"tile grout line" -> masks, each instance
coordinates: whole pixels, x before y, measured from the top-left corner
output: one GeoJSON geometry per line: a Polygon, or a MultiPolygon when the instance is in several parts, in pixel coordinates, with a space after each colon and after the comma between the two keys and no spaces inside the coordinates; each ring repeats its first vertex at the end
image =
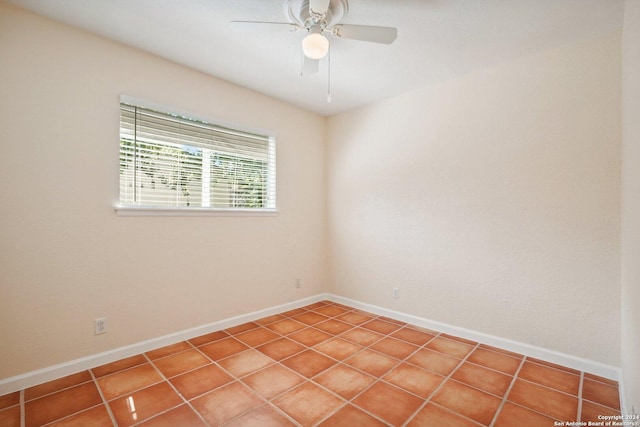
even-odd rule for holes
{"type": "MultiPolygon", "coordinates": [[[[221,423],[220,426],[227,425],[241,418],[245,415],[265,405],[269,405],[270,401],[261,395],[256,391],[242,381],[233,374],[234,381],[230,382],[210,391],[206,392],[202,396],[211,392],[218,389],[229,386],[235,382],[249,391],[253,395],[257,396],[262,402],[261,404],[255,407],[251,407],[239,413],[227,420],[221,423]]],[[[293,420],[293,418],[291,417],[275,405],[273,405],[285,415],[293,420]]],[[[253,373],[248,373],[244,377],[251,375],[253,373]]]]}
{"type": "MultiPolygon", "coordinates": [[[[354,325],[348,322],[344,322],[353,327],[337,335],[329,334],[334,336],[311,346],[295,341],[306,348],[306,349],[275,362],[306,379],[304,382],[288,390],[282,392],[279,396],[281,396],[292,390],[302,386],[305,382],[309,382],[345,402],[340,405],[334,410],[318,421],[314,426],[319,425],[346,407],[351,405],[366,414],[380,421],[389,426],[390,424],[378,416],[355,404],[352,401],[382,379],[380,377],[376,377],[369,373],[347,364],[343,362],[368,349],[381,355],[388,356],[383,353],[370,349],[370,346],[390,336],[390,334],[383,334],[379,332],[362,327],[362,325],[379,318],[379,315],[357,325],[354,325]],[[335,368],[341,365],[346,366],[373,378],[373,382],[355,395],[348,399],[338,394],[334,391],[313,380],[330,370],[335,368]],[[365,346],[343,338],[341,339],[361,347],[363,347],[343,360],[339,360],[314,348],[316,346],[340,337],[341,335],[357,328],[360,328],[372,333],[381,334],[380,338],[365,346]],[[313,351],[323,355],[337,362],[330,368],[324,370],[309,378],[281,363],[288,359],[307,350],[313,351]]],[[[313,326],[321,322],[317,322],[303,329],[312,329],[328,333],[313,326]]],[[[333,318],[354,311],[353,309],[332,317],[333,318]]],[[[405,326],[403,326],[391,332],[392,333],[400,329],[405,326]]]]}
{"type": "MultiPolygon", "coordinates": [[[[183,372],[174,376],[177,377],[207,366],[213,365],[229,376],[233,380],[206,391],[199,395],[194,396],[191,400],[197,399],[211,392],[233,384],[235,382],[241,382],[246,388],[246,384],[238,377],[196,347],[195,349],[207,359],[211,362],[211,363],[183,372]]],[[[204,418],[202,414],[193,407],[191,403],[171,382],[159,369],[151,360],[150,362],[154,367],[175,392],[179,395],[186,405],[190,407],[203,422],[207,425],[210,425],[204,418]]],[[[218,360],[224,360],[245,352],[256,349],[250,345],[249,348],[220,359],[218,360]]],[[[156,414],[152,417],[147,419],[147,421],[157,417],[176,408],[174,407],[160,413],[156,414]]],[[[225,421],[224,425],[240,417],[251,410],[248,410],[229,420],[225,421]]],[[[229,335],[223,339],[231,337],[246,345],[246,344],[234,337],[235,334],[229,335]]],[[[266,368],[265,367],[253,372],[246,374],[245,377],[266,368]]],[[[209,343],[202,344],[205,345],[221,340],[214,340],[209,343]]],[[[258,396],[263,400],[265,400],[262,396],[258,396]]],[[[255,393],[254,389],[249,391],[255,393]]]]}
{"type": "MultiPolygon", "coordinates": [[[[29,399],[29,402],[36,401],[42,399],[44,399],[56,394],[65,392],[78,387],[92,383],[95,385],[101,399],[101,402],[94,405],[79,409],[77,411],[64,415],[60,418],[48,421],[45,425],[47,426],[68,419],[106,403],[106,400],[102,394],[101,390],[91,370],[90,369],[71,375],[75,375],[86,371],[90,375],[91,379],[57,389],[29,399]]],[[[26,402],[27,404],[26,393],[27,389],[20,390],[21,408],[21,427],[25,427],[26,419],[26,402]]],[[[109,408],[106,404],[105,407],[109,413],[109,408]]],[[[112,421],[113,423],[113,417],[111,417],[112,421]]]]}
{"type": "MultiPolygon", "coordinates": [[[[290,371],[295,372],[290,368],[280,362],[298,354],[306,350],[302,350],[291,355],[279,361],[274,359],[258,350],[255,346],[251,346],[239,340],[234,336],[238,334],[228,334],[228,336],[202,344],[201,346],[194,346],[191,342],[190,344],[202,355],[211,362],[209,364],[197,367],[181,373],[175,376],[183,375],[208,366],[213,365],[217,367],[232,378],[233,380],[205,392],[192,398],[192,400],[200,397],[216,389],[221,388],[235,381],[240,381],[245,384],[242,379],[268,368],[267,366],[246,374],[241,377],[238,377],[217,362],[231,358],[235,356],[251,350],[255,350],[274,361],[274,364],[277,364],[290,371]],[[226,338],[231,338],[243,344],[248,346],[248,348],[221,358],[217,360],[215,360],[202,351],[200,347],[214,343],[226,338]]],[[[279,339],[286,338],[279,333],[280,337],[270,341],[260,344],[259,346],[270,343],[279,339]]],[[[305,347],[310,348],[301,343],[297,343],[305,347]]],[[[173,354],[178,354],[182,352],[178,352],[173,354]]],[[[251,329],[256,330],[257,328],[251,329]]],[[[160,360],[160,358],[155,360],[160,360]]]]}
{"type": "MultiPolygon", "coordinates": [[[[389,426],[391,425],[381,418],[358,405],[352,401],[367,391],[377,383],[382,381],[394,387],[399,388],[382,380],[382,377],[392,370],[396,368],[399,364],[390,369],[379,376],[375,376],[370,373],[348,364],[344,361],[352,358],[366,350],[388,357],[392,357],[393,359],[400,360],[400,365],[404,361],[375,350],[369,347],[391,336],[389,335],[395,331],[388,334],[382,334],[379,332],[360,327],[361,325],[370,322],[366,321],[363,323],[343,332],[345,333],[357,328],[361,328],[369,332],[380,334],[383,336],[366,346],[341,338],[346,341],[363,347],[356,352],[342,360],[339,360],[329,355],[322,354],[338,362],[334,366],[318,373],[314,377],[309,378],[315,385],[345,401],[345,404],[329,414],[315,424],[316,427],[344,408],[349,405],[353,406],[364,413],[380,421],[389,426]],[[333,369],[341,365],[347,367],[375,379],[372,383],[348,399],[340,395],[336,392],[313,380],[313,379],[333,369]]],[[[322,342],[326,342],[339,337],[342,333],[340,335],[336,335],[332,338],[322,342]]],[[[378,319],[376,317],[370,320],[378,319]]]]}
{"type": "MultiPolygon", "coordinates": [[[[399,360],[400,363],[382,374],[382,377],[398,366],[403,363],[408,363],[406,360],[425,346],[434,339],[437,338],[435,336],[421,346],[416,346],[419,347],[403,359],[400,359],[372,348],[370,347],[387,338],[394,338],[390,335],[403,328],[403,326],[387,334],[383,334],[379,332],[364,328],[360,325],[367,323],[366,321],[361,324],[351,329],[361,328],[369,332],[382,335],[382,337],[374,341],[369,344],[365,345],[342,338],[344,340],[362,347],[361,349],[342,360],[336,359],[328,355],[327,356],[335,360],[338,360],[338,364],[342,364],[361,373],[372,377],[376,379],[373,383],[352,397],[350,400],[354,399],[358,396],[363,393],[377,382],[383,379],[381,376],[376,377],[376,376],[355,366],[345,363],[345,361],[353,358],[367,350],[385,357],[391,357],[392,359],[399,360]]],[[[334,336],[338,339],[342,334],[334,336]]],[[[414,345],[416,344],[410,343],[408,343],[414,345]]]]}
{"type": "MultiPolygon", "coordinates": [[[[466,386],[470,388],[500,399],[504,398],[504,394],[499,394],[481,388],[473,384],[468,383],[463,380],[451,378],[451,380],[466,386]]],[[[493,369],[489,367],[472,362],[468,360],[465,360],[465,364],[474,366],[506,376],[513,377],[513,375],[506,372],[501,371],[493,369]]],[[[430,372],[434,372],[427,368],[423,368],[419,366],[411,364],[410,362],[406,362],[414,366],[426,370],[430,372]]],[[[436,350],[426,349],[442,354],[449,355],[445,353],[441,353],[436,350]]],[[[477,347],[482,350],[487,350],[481,347],[477,347]]],[[[455,374],[453,371],[451,375],[455,374]]],[[[457,371],[458,367],[454,370],[457,371]]],[[[511,357],[515,359],[519,358],[511,357]]]]}
{"type": "MultiPolygon", "coordinates": [[[[302,353],[307,350],[303,350],[299,352],[277,361],[274,359],[276,365],[278,365],[287,370],[303,378],[303,382],[283,391],[267,400],[267,401],[284,413],[290,418],[294,419],[282,409],[276,405],[273,401],[293,390],[303,386],[305,383],[310,382],[314,385],[344,401],[344,404],[340,405],[337,409],[329,414],[318,422],[317,424],[322,422],[349,404],[349,401],[335,392],[327,388],[323,385],[313,380],[315,378],[323,374],[341,364],[340,360],[331,367],[319,372],[312,377],[307,377],[294,369],[281,362],[302,353]]],[[[313,348],[305,345],[308,351],[313,348]]],[[[252,373],[242,378],[245,378],[254,374],[252,373]]],[[[266,367],[260,370],[269,369],[266,367]]],[[[259,371],[253,372],[255,373],[260,372],[259,371]]],[[[295,419],[294,421],[299,424],[295,419]]]]}
{"type": "MultiPolygon", "coordinates": [[[[481,423],[480,422],[462,414],[453,409],[451,409],[438,403],[434,402],[428,402],[432,405],[454,415],[472,423],[477,426],[486,427],[486,425],[481,423]]],[[[455,381],[457,380],[452,380],[455,381]]]]}
{"type": "MultiPolygon", "coordinates": [[[[41,395],[28,399],[29,402],[41,399],[48,397],[57,393],[63,392],[93,381],[90,378],[89,380],[83,381],[59,388],[52,391],[47,392],[41,395]]],[[[39,386],[38,385],[26,388],[20,391],[25,391],[31,388],[39,386]]],[[[25,396],[25,404],[28,402],[25,396]]],[[[82,371],[77,374],[84,372],[82,371]]],[[[52,381],[57,381],[56,379],[52,381]]],[[[64,378],[63,377],[57,380],[64,378]]],[[[85,370],[88,371],[90,370],[85,370]]]]}
{"type": "MultiPolygon", "coordinates": [[[[209,424],[202,416],[190,403],[176,388],[160,370],[153,362],[145,352],[143,355],[147,361],[155,370],[160,376],[163,380],[163,382],[167,383],[171,388],[183,401],[186,405],[190,407],[195,414],[208,426],[209,424]]],[[[143,422],[149,421],[181,406],[181,404],[176,406],[169,408],[150,417],[135,424],[137,425],[143,422]]],[[[143,390],[150,387],[160,383],[157,383],[136,391],[143,390]]]]}
{"type": "Polygon", "coordinates": [[[507,401],[507,399],[512,389],[515,384],[519,374],[527,359],[527,356],[524,356],[515,372],[514,371],[513,377],[506,391],[505,392],[493,418],[489,425],[490,427],[494,427],[495,424],[507,401]]]}
{"type": "MultiPolygon", "coordinates": [[[[259,406],[269,405],[284,416],[289,420],[299,426],[300,425],[293,417],[271,402],[276,398],[295,388],[300,386],[311,379],[306,378],[285,365],[260,351],[255,347],[240,340],[235,336],[247,332],[256,330],[259,328],[254,328],[250,330],[232,334],[225,331],[228,335],[226,338],[231,338],[247,346],[248,348],[220,359],[214,360],[203,352],[197,346],[196,349],[221,370],[232,378],[232,381],[221,385],[205,392],[191,399],[192,400],[199,398],[215,390],[228,386],[234,382],[238,382],[251,393],[259,397],[264,403],[259,406]],[[268,399],[260,394],[243,381],[244,378],[248,377],[268,368],[274,365],[278,365],[304,378],[303,382],[290,389],[284,391],[275,397],[268,399]],[[218,363],[218,361],[224,360],[245,352],[250,350],[257,351],[274,362],[274,363],[239,377],[234,374],[218,363]]],[[[257,408],[251,408],[243,412],[224,422],[222,425],[226,425],[235,421],[250,412],[257,408]]],[[[278,340],[286,337],[285,336],[262,325],[258,324],[260,328],[276,333],[280,337],[260,344],[258,346],[264,345],[278,340]]],[[[187,400],[187,404],[202,418],[202,416],[187,400]]],[[[293,354],[282,360],[289,358],[306,351],[304,349],[299,352],[293,354]]],[[[309,325],[299,322],[306,326],[300,330],[308,329],[309,325]]],[[[220,340],[215,340],[202,345],[207,345],[220,340]]],[[[309,347],[301,343],[297,343],[309,349],[309,347]]],[[[187,399],[178,392],[185,401],[187,399]]],[[[292,317],[284,316],[288,319],[293,319],[292,317]]],[[[290,333],[295,333],[295,330],[290,333]]]]}
{"type": "MultiPolygon", "coordinates": [[[[445,383],[450,380],[453,375],[467,360],[476,349],[479,348],[480,343],[476,343],[470,351],[460,361],[454,368],[434,390],[425,398],[423,403],[410,415],[403,425],[406,426],[409,422],[413,420],[418,413],[428,404],[435,395],[437,393],[444,387],[445,383]]],[[[442,335],[442,332],[439,332],[436,336],[427,342],[422,348],[426,348],[426,345],[442,335]]],[[[468,418],[463,415],[456,412],[456,414],[466,418],[468,418]]],[[[436,352],[440,354],[444,354],[446,353],[436,352]]]]}
{"type": "Polygon", "coordinates": [[[366,414],[388,425],[391,425],[381,418],[358,405],[352,401],[364,393],[376,384],[383,380],[379,377],[376,377],[357,368],[346,364],[342,362],[339,362],[333,367],[317,374],[312,378],[315,378],[321,375],[327,371],[337,366],[342,365],[353,369],[370,377],[375,378],[373,382],[355,395],[348,399],[339,395],[338,393],[311,379],[308,381],[312,381],[315,385],[345,401],[345,404],[341,406],[336,410],[317,422],[315,425],[316,426],[327,420],[329,418],[334,415],[345,407],[351,405],[366,414]]]}
{"type": "MultiPolygon", "coordinates": [[[[527,379],[521,378],[517,378],[522,382],[543,388],[547,390],[562,394],[576,399],[577,400],[580,398],[576,395],[575,395],[538,383],[527,379]]],[[[551,418],[557,421],[563,421],[554,415],[547,413],[541,411],[534,408],[529,407],[524,404],[510,401],[509,403],[519,407],[535,413],[546,417],[551,418]]],[[[608,408],[606,405],[600,405],[608,408]]],[[[612,409],[616,410],[614,408],[609,408],[612,409]]]]}
{"type": "MultiPolygon", "coordinates": [[[[309,382],[343,401],[343,403],[316,423],[318,425],[338,412],[348,405],[349,401],[336,393],[313,380],[315,378],[334,368],[343,362],[329,355],[316,350],[314,347],[337,338],[338,336],[312,326],[325,321],[321,321],[311,325],[305,324],[307,326],[298,330],[292,331],[286,335],[273,331],[280,335],[280,339],[285,338],[292,334],[309,329],[312,329],[333,335],[332,337],[311,346],[302,343],[295,340],[290,340],[304,347],[301,351],[297,352],[279,360],[276,360],[267,355],[266,356],[273,360],[275,364],[303,378],[303,382],[283,391],[272,398],[266,399],[267,403],[272,405],[284,414],[296,424],[301,425],[296,420],[273,402],[275,400],[289,392],[300,387],[309,382]],[[313,351],[337,362],[333,366],[322,371],[311,377],[307,377],[299,372],[282,363],[283,362],[300,354],[306,351],[313,351]]],[[[244,376],[242,379],[268,368],[268,366],[244,376]]],[[[346,322],[342,322],[348,324],[352,327],[342,333],[352,330],[358,327],[346,322]]],[[[331,316],[328,320],[336,318],[337,316],[331,316]]],[[[262,354],[256,347],[251,347],[262,354]]],[[[256,390],[251,390],[255,393],[259,394],[256,390]]],[[[296,320],[292,317],[288,318],[292,320],[296,320]]],[[[340,315],[344,314],[347,312],[339,314],[340,315]]],[[[247,385],[240,379],[244,384],[247,385]]]]}
{"type": "MultiPolygon", "coordinates": [[[[532,379],[518,378],[520,380],[528,384],[531,384],[541,388],[561,394],[567,396],[578,399],[579,396],[577,394],[573,394],[570,392],[558,389],[551,386],[540,383],[532,379]]],[[[547,416],[552,417],[550,414],[546,414],[535,410],[536,409],[529,408],[531,410],[547,416]]],[[[607,406],[602,404],[601,404],[603,406],[607,406]]],[[[511,402],[514,403],[516,402],[511,402]]],[[[524,405],[519,405],[522,406],[524,405]]]]}
{"type": "Polygon", "coordinates": [[[88,371],[95,385],[102,400],[106,410],[112,422],[114,427],[118,427],[118,424],[105,396],[98,382],[96,377],[90,368],[88,371]]]}
{"type": "Polygon", "coordinates": [[[527,357],[527,361],[532,364],[548,369],[558,372],[579,377],[583,372],[576,369],[570,368],[564,367],[560,365],[552,364],[547,364],[547,362],[536,359],[531,357],[527,357]],[[563,368],[568,368],[564,370],[563,368]]]}
{"type": "MultiPolygon", "coordinates": [[[[520,371],[520,367],[514,375],[514,380],[519,379],[525,383],[534,385],[542,388],[548,390],[568,396],[573,398],[580,399],[580,396],[577,396],[562,390],[557,389],[547,385],[523,378],[516,378],[520,371]]],[[[524,405],[519,403],[513,402],[509,402],[514,405],[523,408],[540,415],[560,421],[558,418],[551,414],[542,412],[538,410],[524,405]]],[[[527,356],[524,357],[523,364],[525,360],[530,363],[536,363],[530,360],[531,359],[527,356]]],[[[580,371],[580,378],[585,372],[580,371]]],[[[513,385],[510,385],[508,391],[510,392],[513,385]]],[[[505,400],[507,396],[505,393],[505,400]]],[[[579,376],[574,374],[572,375],[579,376]]]]}
{"type": "Polygon", "coordinates": [[[578,400],[577,421],[581,421],[582,417],[582,413],[583,399],[582,397],[584,380],[584,372],[581,371],[580,376],[579,386],[578,393],[578,400]]]}
{"type": "MultiPolygon", "coordinates": [[[[337,409],[328,414],[316,423],[315,425],[319,425],[338,412],[349,405],[355,406],[362,411],[378,420],[383,421],[379,417],[352,403],[355,398],[367,390],[380,380],[380,377],[375,377],[369,373],[361,370],[356,367],[344,363],[344,360],[350,359],[368,348],[359,344],[353,343],[363,347],[343,360],[339,360],[329,355],[322,353],[324,355],[337,362],[333,366],[318,373],[312,377],[306,379],[314,385],[344,401],[344,404],[340,405],[337,409]],[[342,365],[355,370],[363,374],[374,378],[374,381],[368,386],[348,399],[340,395],[336,392],[328,388],[314,379],[339,366],[342,365]]],[[[314,345],[318,345],[336,338],[339,336],[335,334],[334,338],[329,339],[316,344],[314,345]]],[[[305,346],[310,350],[318,352],[311,347],[305,346]]],[[[374,343],[379,341],[377,339],[374,343]]],[[[289,368],[290,369],[295,372],[293,369],[289,368]]],[[[355,329],[356,327],[349,330],[355,329]]]]}
{"type": "Polygon", "coordinates": [[[25,390],[23,389],[24,390],[20,390],[19,394],[20,404],[20,427],[25,427],[26,425],[26,420],[25,399],[25,390]]]}
{"type": "MultiPolygon", "coordinates": [[[[274,360],[274,364],[268,366],[247,374],[241,378],[236,377],[236,381],[242,383],[242,385],[249,389],[251,393],[256,395],[261,399],[265,401],[262,406],[266,405],[275,408],[276,412],[280,413],[297,426],[302,427],[294,418],[274,403],[272,402],[292,390],[304,385],[309,379],[282,364],[274,359],[271,360],[274,360]],[[274,365],[278,365],[298,375],[304,379],[303,382],[292,387],[284,390],[278,394],[270,398],[263,396],[242,380],[243,379],[266,369],[274,365]]],[[[257,409],[255,408],[250,408],[250,409],[225,422],[223,425],[233,422],[236,418],[240,418],[247,413],[257,409]]],[[[220,387],[228,385],[226,384],[220,387]]]]}
{"type": "MultiPolygon", "coordinates": [[[[217,362],[223,360],[230,358],[247,351],[256,348],[250,346],[248,349],[242,350],[236,353],[221,358],[217,361],[212,358],[205,353],[198,347],[193,348],[200,354],[210,361],[210,363],[200,366],[193,368],[175,375],[173,376],[176,377],[181,376],[190,373],[208,366],[213,365],[220,369],[225,373],[238,380],[238,378],[229,371],[223,366],[217,362]]],[[[248,345],[237,339],[231,335],[229,336],[203,344],[203,345],[208,345],[227,338],[233,338],[237,341],[245,345],[248,345]]],[[[212,389],[202,394],[202,395],[194,396],[192,400],[203,395],[214,389],[212,389]]],[[[229,383],[225,383],[216,388],[223,387],[229,383]]],[[[173,384],[167,379],[167,380],[173,388],[173,384]]],[[[178,390],[178,394],[182,397],[182,395],[178,390]]],[[[157,371],[160,369],[156,367],[157,371]]]]}
{"type": "Polygon", "coordinates": [[[72,413],[50,421],[39,427],[47,427],[62,422],[66,422],[75,417],[91,410],[99,407],[105,403],[101,402],[97,404],[80,410],[72,413]]]}
{"type": "MultiPolygon", "coordinates": [[[[99,387],[96,386],[98,393],[100,397],[100,402],[94,405],[82,408],[70,413],[61,416],[61,417],[50,420],[46,422],[43,426],[49,426],[58,423],[62,421],[67,421],[72,418],[78,415],[82,414],[91,410],[97,408],[102,405],[105,405],[105,410],[109,411],[108,408],[105,404],[105,401],[102,395],[101,395],[99,387]]],[[[46,395],[30,399],[30,402],[45,398],[54,394],[63,392],[79,386],[94,383],[93,379],[56,391],[46,395]]],[[[20,426],[24,427],[24,423],[27,422],[23,420],[20,426]]],[[[25,414],[21,414],[22,418],[25,414]]],[[[26,390],[21,390],[22,393],[26,390]]]]}
{"type": "MultiPolygon", "coordinates": [[[[308,324],[301,322],[305,327],[291,332],[285,335],[274,330],[270,330],[281,336],[275,340],[259,344],[264,345],[282,338],[291,339],[286,337],[297,332],[311,329],[332,335],[332,337],[310,346],[295,340],[292,341],[304,347],[301,351],[297,352],[279,360],[276,360],[265,354],[265,356],[274,361],[274,365],[277,365],[303,378],[303,382],[283,391],[277,395],[268,399],[261,395],[246,384],[242,379],[269,368],[269,366],[260,369],[237,379],[239,381],[253,392],[266,401],[266,405],[271,405],[297,425],[301,425],[296,420],[273,402],[275,400],[289,392],[302,386],[307,383],[314,385],[336,397],[342,402],[337,408],[318,421],[314,425],[320,424],[344,408],[349,405],[349,401],[336,393],[313,380],[315,378],[341,364],[341,361],[327,354],[321,352],[314,348],[315,346],[339,337],[337,335],[313,326],[331,320],[338,320],[335,318],[351,311],[344,311],[346,312],[327,317],[329,318],[313,324],[308,324]],[[322,371],[311,377],[307,377],[284,364],[282,362],[306,351],[312,351],[332,359],[336,362],[333,366],[322,371]]],[[[347,332],[358,327],[348,322],[343,322],[352,327],[343,332],[347,332]]],[[[293,317],[288,317],[288,319],[300,322],[293,317]]],[[[251,349],[258,351],[262,354],[254,345],[251,349]]],[[[323,312],[319,314],[327,316],[323,312]]],[[[240,418],[241,414],[235,418],[240,418]]],[[[232,422],[232,419],[227,422],[232,422]]]]}

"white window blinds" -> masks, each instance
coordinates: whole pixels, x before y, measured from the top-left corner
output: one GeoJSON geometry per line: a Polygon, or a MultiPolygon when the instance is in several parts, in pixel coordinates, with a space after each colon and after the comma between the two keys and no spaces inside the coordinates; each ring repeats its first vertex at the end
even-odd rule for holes
{"type": "Polygon", "coordinates": [[[184,117],[124,103],[121,103],[120,138],[120,207],[144,207],[225,210],[275,210],[275,140],[271,137],[228,128],[184,117]]]}

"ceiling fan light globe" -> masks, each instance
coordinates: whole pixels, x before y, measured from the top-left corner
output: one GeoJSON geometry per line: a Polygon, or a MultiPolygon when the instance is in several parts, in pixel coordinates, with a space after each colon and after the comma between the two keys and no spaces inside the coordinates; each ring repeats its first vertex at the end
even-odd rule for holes
{"type": "Polygon", "coordinates": [[[329,43],[328,39],[321,34],[317,33],[311,33],[304,37],[302,42],[302,46],[303,52],[305,56],[311,59],[320,59],[324,58],[327,54],[329,49],[329,43]]]}

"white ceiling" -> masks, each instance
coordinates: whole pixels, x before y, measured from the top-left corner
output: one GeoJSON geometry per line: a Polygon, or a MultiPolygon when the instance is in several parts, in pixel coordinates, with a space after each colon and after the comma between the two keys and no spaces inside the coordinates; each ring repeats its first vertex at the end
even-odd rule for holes
{"type": "Polygon", "coordinates": [[[537,51],[577,41],[621,28],[624,3],[618,0],[349,0],[349,10],[342,23],[398,27],[398,38],[391,46],[358,41],[331,38],[331,103],[327,103],[327,58],[321,61],[319,74],[300,77],[302,31],[291,33],[250,33],[233,31],[228,24],[234,20],[286,22],[284,0],[7,0],[12,3],[46,16],[146,51],[324,115],[330,115],[404,92],[458,76],[476,69],[537,51]]]}

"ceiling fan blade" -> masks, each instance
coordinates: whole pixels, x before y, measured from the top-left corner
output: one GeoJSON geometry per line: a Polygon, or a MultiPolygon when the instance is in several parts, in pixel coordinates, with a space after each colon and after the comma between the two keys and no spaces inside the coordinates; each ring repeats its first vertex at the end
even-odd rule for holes
{"type": "Polygon", "coordinates": [[[306,55],[303,55],[302,73],[300,73],[304,76],[314,74],[318,72],[319,66],[319,60],[315,59],[308,58],[306,55]]]}
{"type": "Polygon", "coordinates": [[[296,31],[300,28],[298,25],[291,23],[262,22],[248,21],[231,21],[230,24],[233,29],[241,31],[252,32],[291,32],[296,31]]]}
{"type": "Polygon", "coordinates": [[[331,0],[309,0],[309,12],[312,17],[315,15],[320,15],[324,16],[327,12],[331,0]]]}
{"type": "Polygon", "coordinates": [[[352,39],[377,43],[390,44],[397,38],[397,29],[393,27],[369,26],[361,25],[339,24],[331,28],[331,34],[334,36],[339,38],[352,39]]]}

